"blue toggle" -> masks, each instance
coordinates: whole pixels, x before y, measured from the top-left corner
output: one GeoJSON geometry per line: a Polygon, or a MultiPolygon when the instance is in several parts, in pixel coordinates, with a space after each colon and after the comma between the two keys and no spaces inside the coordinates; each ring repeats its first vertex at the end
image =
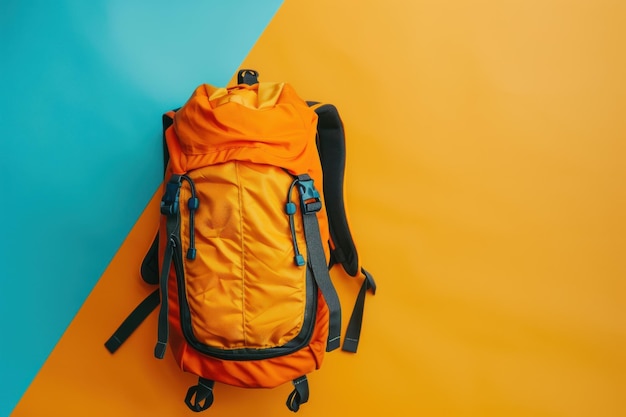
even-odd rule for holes
{"type": "Polygon", "coordinates": [[[188,208],[193,211],[193,210],[197,210],[199,206],[199,200],[197,197],[193,197],[188,200],[188,208]]]}
{"type": "Polygon", "coordinates": [[[296,206],[294,203],[290,202],[285,205],[285,208],[286,214],[291,215],[295,214],[296,212],[296,206]]]}

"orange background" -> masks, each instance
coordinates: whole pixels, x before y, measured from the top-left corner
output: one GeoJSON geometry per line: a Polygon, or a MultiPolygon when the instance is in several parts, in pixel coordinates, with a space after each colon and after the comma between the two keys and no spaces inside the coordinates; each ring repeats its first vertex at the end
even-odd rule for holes
{"type": "MultiPolygon", "coordinates": [[[[304,99],[333,102],[342,113],[348,137],[347,195],[351,224],[364,265],[376,276],[380,292],[369,298],[359,354],[329,353],[321,370],[310,376],[311,400],[298,413],[303,416],[332,415],[519,416],[620,416],[626,414],[626,326],[623,308],[626,300],[624,151],[626,135],[626,58],[626,3],[619,1],[424,1],[348,2],[287,0],[241,66],[259,69],[263,81],[290,81],[304,99]]],[[[16,416],[192,415],[181,400],[194,378],[179,372],[170,356],[160,362],[152,358],[157,319],[153,315],[113,357],[101,345],[149,289],[134,275],[155,231],[159,191],[12,415],[16,416]]],[[[271,390],[242,390],[218,384],[215,404],[206,415],[291,415],[283,403],[291,389],[288,385],[271,390]]],[[[358,285],[334,270],[344,302],[344,323],[358,285]]]]}

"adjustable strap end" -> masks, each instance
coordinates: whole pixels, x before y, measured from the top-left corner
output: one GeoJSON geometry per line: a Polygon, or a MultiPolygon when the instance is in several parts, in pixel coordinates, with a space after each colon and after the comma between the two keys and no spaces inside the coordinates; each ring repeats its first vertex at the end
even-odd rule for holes
{"type": "Polygon", "coordinates": [[[338,336],[331,339],[329,337],[329,340],[327,342],[326,352],[330,352],[335,350],[341,346],[340,337],[338,336]]]}
{"type": "Polygon", "coordinates": [[[107,350],[112,354],[115,353],[122,344],[122,341],[119,340],[116,335],[113,335],[106,341],[104,345],[107,350]]]}
{"type": "Polygon", "coordinates": [[[158,290],[155,290],[150,294],[138,305],[104,344],[105,348],[112,354],[118,350],[119,348],[130,336],[153,310],[154,311],[159,304],[160,300],[160,295],[158,290]]]}
{"type": "Polygon", "coordinates": [[[365,277],[358,294],[347,329],[343,345],[342,350],[352,353],[356,353],[358,348],[360,337],[364,313],[365,301],[367,291],[371,291],[374,295],[376,291],[376,284],[371,274],[363,268],[360,269],[365,277]]]}
{"type": "Polygon", "coordinates": [[[365,278],[365,283],[363,284],[367,286],[366,290],[367,289],[368,290],[374,295],[376,292],[377,287],[375,281],[373,277],[368,271],[363,268],[361,268],[361,272],[362,272],[365,278]]]}
{"type": "Polygon", "coordinates": [[[293,381],[294,389],[290,394],[287,400],[286,404],[289,410],[293,412],[297,412],[302,404],[306,403],[309,398],[309,392],[308,379],[305,375],[298,378],[293,381]]]}
{"type": "Polygon", "coordinates": [[[156,345],[154,351],[154,356],[158,359],[163,359],[165,355],[166,349],[166,343],[158,341],[156,345]]]}
{"type": "Polygon", "coordinates": [[[359,340],[358,338],[352,338],[346,337],[343,344],[342,349],[344,351],[352,353],[356,353],[358,348],[359,340]]]}

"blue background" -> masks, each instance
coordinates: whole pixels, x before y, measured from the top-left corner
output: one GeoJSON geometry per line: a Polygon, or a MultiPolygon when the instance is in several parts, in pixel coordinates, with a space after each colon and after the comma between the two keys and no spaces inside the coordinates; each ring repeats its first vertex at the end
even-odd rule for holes
{"type": "Polygon", "coordinates": [[[203,1],[131,1],[127,0],[55,1],[3,1],[0,5],[0,78],[2,85],[0,112],[2,150],[0,157],[2,239],[0,255],[0,313],[3,338],[0,343],[0,416],[9,414],[82,304],[158,186],[161,173],[161,113],[182,105],[199,83],[226,85],[282,2],[278,0],[225,2],[203,1]]]}

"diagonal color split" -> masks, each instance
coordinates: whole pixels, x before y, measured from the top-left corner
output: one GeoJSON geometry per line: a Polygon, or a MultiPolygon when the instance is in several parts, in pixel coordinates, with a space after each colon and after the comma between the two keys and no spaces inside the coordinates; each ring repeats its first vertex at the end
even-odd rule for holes
{"type": "MultiPolygon", "coordinates": [[[[624,395],[626,332],[623,320],[626,270],[620,258],[626,246],[622,155],[626,133],[620,111],[626,104],[625,61],[619,58],[624,47],[626,6],[610,0],[569,2],[567,8],[552,0],[500,3],[405,1],[346,3],[327,0],[312,2],[289,0],[284,3],[242,65],[258,69],[265,80],[290,81],[305,99],[334,102],[342,113],[348,137],[347,197],[353,231],[365,266],[375,274],[382,291],[368,304],[359,355],[330,354],[320,371],[311,376],[311,399],[302,415],[547,416],[622,415],[626,409],[624,395]]],[[[150,357],[155,334],[153,316],[113,358],[102,347],[102,341],[146,292],[140,280],[119,276],[136,267],[151,238],[156,202],[155,196],[13,415],[68,415],[184,415],[180,393],[194,381],[168,360],[158,362],[150,357]],[[118,305],[110,306],[110,291],[120,295],[118,305]]],[[[287,412],[282,402],[290,387],[264,391],[215,386],[217,399],[211,414],[273,416],[287,412]]],[[[358,284],[333,271],[340,295],[356,294],[358,284]]]]}

